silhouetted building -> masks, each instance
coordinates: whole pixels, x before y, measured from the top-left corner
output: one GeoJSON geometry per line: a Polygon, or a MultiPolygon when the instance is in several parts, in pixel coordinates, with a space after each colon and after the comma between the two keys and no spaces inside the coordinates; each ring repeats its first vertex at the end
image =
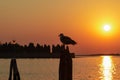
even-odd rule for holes
{"type": "Polygon", "coordinates": [[[23,45],[23,46],[15,42],[13,43],[9,42],[8,44],[7,42],[3,44],[0,44],[0,58],[59,58],[60,56],[63,52],[70,53],[68,45],[66,48],[64,45],[58,45],[60,44],[56,45],[52,45],[52,49],[50,46],[51,45],[47,45],[45,44],[43,45],[37,44],[35,47],[34,43],[30,43],[27,45],[23,45]],[[51,48],[52,50],[52,51],[50,50],[51,48]]]}

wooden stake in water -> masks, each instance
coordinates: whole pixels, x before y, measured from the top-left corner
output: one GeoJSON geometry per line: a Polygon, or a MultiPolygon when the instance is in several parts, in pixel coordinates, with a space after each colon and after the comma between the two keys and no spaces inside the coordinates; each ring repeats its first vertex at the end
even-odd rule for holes
{"type": "Polygon", "coordinates": [[[60,58],[59,71],[59,80],[72,80],[72,58],[70,54],[68,53],[63,53],[60,58]]]}
{"type": "Polygon", "coordinates": [[[10,71],[9,78],[8,80],[20,80],[20,77],[19,72],[17,66],[16,59],[11,59],[10,67],[10,71]],[[12,77],[12,75],[13,75],[13,76],[12,77]]]}

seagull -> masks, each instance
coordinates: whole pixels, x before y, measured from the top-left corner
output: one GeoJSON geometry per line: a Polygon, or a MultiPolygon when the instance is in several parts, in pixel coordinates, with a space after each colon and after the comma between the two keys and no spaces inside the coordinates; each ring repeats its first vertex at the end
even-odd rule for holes
{"type": "Polygon", "coordinates": [[[60,41],[65,45],[69,45],[69,44],[73,45],[78,44],[76,42],[69,37],[68,36],[64,36],[64,34],[62,33],[58,36],[60,37],[60,41]]]}

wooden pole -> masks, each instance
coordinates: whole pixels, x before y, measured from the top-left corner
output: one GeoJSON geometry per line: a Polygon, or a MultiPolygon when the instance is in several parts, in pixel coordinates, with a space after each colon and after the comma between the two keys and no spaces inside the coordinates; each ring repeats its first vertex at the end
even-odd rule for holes
{"type": "Polygon", "coordinates": [[[72,58],[70,54],[68,53],[63,53],[60,58],[59,71],[59,80],[72,80],[72,58]]]}
{"type": "Polygon", "coordinates": [[[17,66],[16,59],[11,59],[10,67],[10,71],[9,78],[8,80],[13,80],[11,79],[16,80],[20,80],[20,77],[19,72],[17,66]],[[12,77],[12,75],[13,75],[13,76],[12,77]]]}
{"type": "Polygon", "coordinates": [[[7,80],[12,80],[12,65],[13,67],[12,63],[13,65],[13,60],[11,60],[10,64],[10,68],[9,79],[7,80]]]}

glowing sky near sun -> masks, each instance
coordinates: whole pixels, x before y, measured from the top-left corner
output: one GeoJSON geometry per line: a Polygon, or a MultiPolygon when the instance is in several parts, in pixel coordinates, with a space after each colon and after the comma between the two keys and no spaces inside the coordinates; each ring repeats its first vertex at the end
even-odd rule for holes
{"type": "Polygon", "coordinates": [[[25,44],[32,42],[43,44],[61,44],[58,37],[59,33],[63,33],[66,35],[70,36],[79,43],[75,46],[70,46],[72,52],[84,54],[87,53],[105,53],[120,52],[120,38],[119,34],[120,34],[119,30],[120,25],[119,21],[120,17],[120,4],[119,6],[120,0],[68,0],[39,0],[22,0],[18,1],[14,0],[0,0],[0,41],[3,42],[8,42],[13,40],[13,39],[17,40],[18,43],[25,44]],[[111,27],[110,31],[106,32],[107,31],[103,30],[104,25],[110,25],[111,27]]]}

